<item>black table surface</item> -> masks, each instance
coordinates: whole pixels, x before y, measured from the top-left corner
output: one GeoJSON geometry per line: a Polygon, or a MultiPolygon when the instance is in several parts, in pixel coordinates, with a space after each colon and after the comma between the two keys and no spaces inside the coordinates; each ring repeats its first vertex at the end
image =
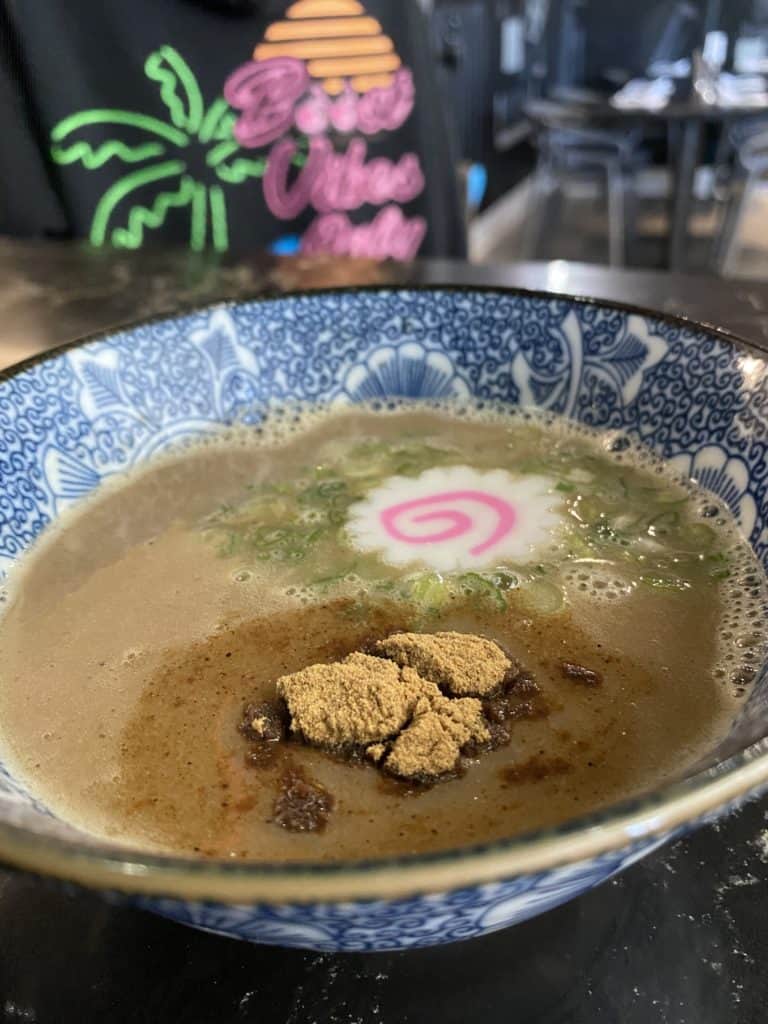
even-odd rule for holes
{"type": "MultiPolygon", "coordinates": [[[[610,882],[541,917],[483,939],[406,953],[331,955],[256,946],[207,935],[128,907],[106,903],[98,894],[68,888],[21,873],[0,872],[0,1021],[36,1024],[255,1022],[262,1024],[465,1024],[476,1021],[524,1024],[761,1024],[768,1019],[768,922],[764,905],[768,876],[768,800],[762,800],[654,854],[610,882]]],[[[250,294],[260,289],[374,281],[508,284],[615,299],[682,313],[728,328],[768,347],[768,285],[721,283],[712,279],[614,270],[564,262],[487,267],[437,263],[389,269],[366,264],[266,262],[221,267],[181,255],[110,256],[74,246],[0,242],[0,365],[81,334],[197,301],[250,294]]]]}

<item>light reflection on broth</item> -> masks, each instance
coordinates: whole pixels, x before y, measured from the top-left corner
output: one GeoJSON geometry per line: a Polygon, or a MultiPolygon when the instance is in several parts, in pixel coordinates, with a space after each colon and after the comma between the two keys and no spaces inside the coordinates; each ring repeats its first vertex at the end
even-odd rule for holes
{"type": "Polygon", "coordinates": [[[50,531],[17,572],[0,636],[0,711],[4,750],[28,784],[56,813],[98,834],[159,849],[264,860],[342,859],[431,850],[490,840],[561,822],[682,774],[720,740],[745,696],[744,683],[763,656],[765,580],[727,513],[709,495],[683,488],[649,458],[611,437],[577,430],[563,421],[491,412],[412,407],[385,414],[364,410],[309,416],[305,424],[189,448],[109,487],[50,531]],[[510,744],[472,760],[461,777],[415,793],[388,782],[370,765],[353,765],[295,742],[282,745],[276,760],[260,768],[246,767],[238,722],[245,701],[273,696],[275,678],[314,662],[333,660],[378,637],[397,630],[475,632],[496,640],[535,675],[550,713],[514,722],[510,744]],[[416,481],[437,467],[453,481],[458,467],[546,480],[553,514],[549,540],[528,559],[461,566],[448,574],[425,565],[385,565],[374,548],[355,549],[345,528],[350,509],[395,477],[416,481]],[[277,778],[288,763],[299,767],[333,794],[336,805],[322,834],[293,834],[270,822],[277,778]],[[563,659],[588,667],[602,676],[600,687],[579,687],[560,670],[563,659]]]}

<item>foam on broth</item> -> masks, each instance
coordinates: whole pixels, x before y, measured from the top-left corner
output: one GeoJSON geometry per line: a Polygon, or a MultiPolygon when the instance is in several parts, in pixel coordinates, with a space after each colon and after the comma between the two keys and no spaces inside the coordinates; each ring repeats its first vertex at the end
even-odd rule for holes
{"type": "Polygon", "coordinates": [[[410,407],[386,411],[286,412],[257,430],[224,432],[111,483],[48,530],[14,574],[0,634],[0,725],[3,756],[55,813],[96,834],[145,847],[264,860],[341,859],[430,850],[495,839],[559,822],[679,776],[718,743],[747,694],[748,680],[764,654],[765,579],[730,516],[711,496],[675,482],[649,453],[564,421],[495,409],[410,407]],[[382,781],[375,768],[342,763],[317,750],[292,744],[271,768],[247,769],[236,728],[243,701],[271,694],[277,675],[341,655],[394,629],[455,629],[496,638],[535,675],[552,707],[549,717],[515,722],[511,743],[479,759],[461,778],[415,794],[382,781]],[[324,522],[328,514],[343,516],[348,493],[366,493],[377,473],[418,474],[429,463],[555,474],[565,530],[534,565],[507,565],[443,580],[423,570],[386,567],[374,554],[351,553],[340,532],[328,530],[306,547],[307,530],[286,531],[286,523],[324,522]],[[291,834],[268,822],[276,779],[287,758],[304,768],[333,794],[337,804],[325,833],[291,834]],[[564,657],[602,673],[602,687],[575,687],[557,668],[564,657]],[[649,522],[629,514],[645,493],[649,522]],[[336,493],[317,484],[347,481],[336,493]]]}

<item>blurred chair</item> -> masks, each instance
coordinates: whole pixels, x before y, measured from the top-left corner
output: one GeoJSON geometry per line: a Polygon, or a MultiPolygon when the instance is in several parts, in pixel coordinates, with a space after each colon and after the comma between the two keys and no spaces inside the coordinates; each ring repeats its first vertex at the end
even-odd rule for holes
{"type": "MultiPolygon", "coordinates": [[[[752,122],[753,133],[745,136],[737,145],[734,167],[728,183],[728,195],[725,204],[725,211],[715,245],[714,259],[715,269],[723,276],[730,276],[734,270],[740,244],[740,235],[746,214],[759,186],[768,181],[768,121],[752,122]]],[[[741,128],[745,133],[750,129],[748,125],[741,128]]]]}
{"type": "Polygon", "coordinates": [[[549,96],[563,100],[579,97],[583,94],[586,74],[586,19],[588,7],[587,0],[560,0],[559,8],[554,11],[550,8],[550,19],[554,13],[557,18],[557,30],[555,40],[555,50],[549,89],[549,96]]]}
{"type": "Polygon", "coordinates": [[[603,185],[608,217],[608,248],[610,265],[619,266],[626,262],[627,237],[633,227],[636,202],[635,173],[644,162],[643,129],[625,124],[610,126],[600,122],[600,108],[610,93],[633,76],[646,74],[649,66],[669,64],[688,56],[701,31],[701,16],[694,0],[648,0],[647,9],[629,11],[622,5],[574,0],[552,0],[547,20],[551,61],[547,99],[535,102],[544,113],[533,118],[539,125],[539,157],[533,178],[531,210],[524,233],[523,249],[527,258],[537,257],[553,199],[562,191],[569,176],[589,175],[603,185]],[[549,102],[552,116],[545,111],[549,102]]]}
{"type": "Polygon", "coordinates": [[[608,249],[610,266],[623,266],[626,261],[626,245],[629,226],[633,223],[636,198],[634,184],[635,174],[642,161],[639,145],[641,138],[639,130],[631,129],[622,133],[575,127],[545,127],[539,137],[539,158],[532,179],[530,206],[524,229],[523,256],[528,259],[537,259],[548,222],[553,198],[563,191],[568,180],[576,175],[591,177],[604,185],[608,219],[608,249]]]}
{"type": "Polygon", "coordinates": [[[739,151],[750,139],[768,130],[768,113],[755,113],[754,115],[742,117],[730,123],[726,123],[719,136],[712,161],[715,173],[715,197],[720,200],[727,199],[739,151]]]}

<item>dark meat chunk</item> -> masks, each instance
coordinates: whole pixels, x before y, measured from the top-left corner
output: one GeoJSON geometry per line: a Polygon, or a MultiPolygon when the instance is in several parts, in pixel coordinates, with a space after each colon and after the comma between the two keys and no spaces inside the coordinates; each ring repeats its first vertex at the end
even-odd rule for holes
{"type": "Polygon", "coordinates": [[[496,749],[509,743],[511,735],[508,725],[502,721],[488,721],[488,729],[490,736],[490,749],[496,749]]]}
{"type": "Polygon", "coordinates": [[[541,698],[524,701],[513,707],[509,716],[510,719],[536,719],[548,717],[551,708],[545,699],[541,698]]]}
{"type": "Polygon", "coordinates": [[[287,714],[282,702],[272,701],[264,701],[246,704],[238,730],[249,741],[275,742],[285,738],[287,730],[287,714]]]}
{"type": "Polygon", "coordinates": [[[539,693],[541,689],[530,672],[523,671],[518,674],[505,686],[506,692],[513,694],[518,697],[527,699],[539,693]]]}
{"type": "Polygon", "coordinates": [[[486,718],[489,723],[498,725],[504,722],[511,717],[511,711],[514,704],[509,698],[503,695],[498,695],[483,702],[483,712],[486,718]]]}
{"type": "Polygon", "coordinates": [[[285,829],[296,832],[319,832],[324,830],[330,813],[334,805],[334,797],[318,783],[308,779],[298,768],[292,767],[286,770],[279,783],[279,791],[273,806],[273,822],[285,829]]]}
{"type": "Polygon", "coordinates": [[[484,713],[490,723],[498,724],[515,720],[547,717],[550,708],[544,699],[521,701],[514,701],[504,697],[498,697],[484,702],[484,713]]]}
{"type": "MultiPolygon", "coordinates": [[[[550,708],[533,676],[529,672],[518,669],[510,679],[505,680],[503,691],[490,697],[483,702],[483,711],[493,737],[509,736],[509,723],[518,719],[547,717],[550,708]]],[[[497,739],[491,744],[495,747],[502,744],[497,739]]]]}
{"type": "Polygon", "coordinates": [[[515,718],[532,716],[528,713],[519,711],[522,706],[528,709],[540,702],[544,705],[543,697],[536,701],[540,694],[540,688],[530,673],[517,668],[512,675],[505,678],[502,691],[491,696],[483,702],[484,714],[490,723],[500,723],[515,718]]]}
{"type": "Polygon", "coordinates": [[[602,676],[597,672],[575,663],[568,661],[562,661],[561,666],[562,674],[567,678],[581,685],[588,686],[596,686],[602,684],[602,676]]]}

